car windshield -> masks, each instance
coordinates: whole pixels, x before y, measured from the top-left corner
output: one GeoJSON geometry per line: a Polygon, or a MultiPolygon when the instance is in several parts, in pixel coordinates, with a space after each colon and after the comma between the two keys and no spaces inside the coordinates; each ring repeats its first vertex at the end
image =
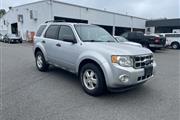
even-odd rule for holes
{"type": "Polygon", "coordinates": [[[128,42],[128,40],[123,37],[119,36],[115,38],[118,40],[116,41],[121,42],[128,42]]]}
{"type": "Polygon", "coordinates": [[[116,42],[116,41],[107,31],[100,27],[93,25],[75,25],[76,30],[80,38],[83,42],[116,42]]]}

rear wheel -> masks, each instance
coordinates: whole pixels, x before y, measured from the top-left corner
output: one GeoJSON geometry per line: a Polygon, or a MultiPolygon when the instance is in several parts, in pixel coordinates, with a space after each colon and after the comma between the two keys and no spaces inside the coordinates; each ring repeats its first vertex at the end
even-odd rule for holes
{"type": "Polygon", "coordinates": [[[7,43],[8,43],[8,39],[4,39],[4,42],[7,43]]]}
{"type": "Polygon", "coordinates": [[[154,48],[150,48],[151,51],[154,52],[157,50],[154,48]]]}
{"type": "Polygon", "coordinates": [[[104,76],[101,69],[99,68],[100,67],[92,63],[87,63],[89,64],[85,64],[81,69],[80,72],[80,76],[81,84],[85,92],[90,95],[95,96],[99,96],[103,94],[103,92],[104,94],[106,90],[106,86],[104,76]]]}
{"type": "Polygon", "coordinates": [[[36,65],[39,71],[47,71],[49,66],[49,65],[46,61],[42,52],[40,51],[39,50],[36,54],[35,59],[36,57],[36,65]]]}
{"type": "Polygon", "coordinates": [[[22,43],[22,40],[19,40],[19,43],[22,43]]]}
{"type": "Polygon", "coordinates": [[[176,42],[172,43],[171,47],[174,49],[178,49],[180,46],[180,44],[176,42]]]}

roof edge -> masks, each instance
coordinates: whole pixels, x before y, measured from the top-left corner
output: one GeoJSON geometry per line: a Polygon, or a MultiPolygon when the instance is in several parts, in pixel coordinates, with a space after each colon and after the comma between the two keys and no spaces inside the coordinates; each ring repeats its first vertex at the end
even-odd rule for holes
{"type": "Polygon", "coordinates": [[[104,10],[99,9],[86,6],[85,6],[74,4],[69,3],[55,0],[53,0],[53,2],[60,3],[68,5],[75,6],[83,8],[86,8],[99,11],[104,12],[110,13],[113,14],[117,14],[118,15],[131,17],[145,20],[149,20],[150,19],[138,17],[137,16],[127,15],[120,13],[110,11],[104,10]]]}
{"type": "MultiPolygon", "coordinates": [[[[105,12],[118,15],[124,16],[131,17],[144,20],[148,20],[150,19],[138,17],[137,16],[127,15],[120,13],[110,11],[104,10],[99,9],[86,6],[85,6],[74,4],[69,3],[55,0],[50,0],[56,3],[61,3],[62,4],[74,6],[84,8],[86,8],[99,11],[104,12],[105,12]]],[[[40,0],[35,2],[29,3],[28,3],[16,6],[15,6],[11,8],[16,8],[28,5],[39,3],[43,2],[47,2],[47,0],[40,0]]],[[[5,15],[10,11],[11,10],[8,10],[5,15]]]]}

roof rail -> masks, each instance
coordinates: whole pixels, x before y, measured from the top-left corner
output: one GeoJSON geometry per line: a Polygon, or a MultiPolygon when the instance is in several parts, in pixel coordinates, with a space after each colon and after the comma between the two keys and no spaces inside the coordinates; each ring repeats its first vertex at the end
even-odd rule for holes
{"type": "Polygon", "coordinates": [[[49,20],[51,21],[47,21],[44,23],[55,22],[67,22],[64,20],[49,20]]]}

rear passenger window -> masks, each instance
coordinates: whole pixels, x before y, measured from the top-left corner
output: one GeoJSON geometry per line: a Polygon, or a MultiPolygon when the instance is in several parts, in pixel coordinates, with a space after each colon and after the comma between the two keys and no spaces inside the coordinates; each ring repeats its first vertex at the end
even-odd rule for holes
{"type": "Polygon", "coordinates": [[[58,25],[50,25],[45,34],[46,39],[47,38],[54,39],[58,39],[59,31],[60,26],[58,25]]]}
{"type": "Polygon", "coordinates": [[[61,26],[60,29],[59,36],[59,40],[63,40],[64,38],[64,36],[68,36],[70,38],[75,38],[72,30],[69,26],[61,26]]]}
{"type": "Polygon", "coordinates": [[[41,25],[36,34],[36,36],[39,36],[37,37],[41,36],[42,33],[46,27],[46,25],[42,25],[42,27],[41,25]]]}

